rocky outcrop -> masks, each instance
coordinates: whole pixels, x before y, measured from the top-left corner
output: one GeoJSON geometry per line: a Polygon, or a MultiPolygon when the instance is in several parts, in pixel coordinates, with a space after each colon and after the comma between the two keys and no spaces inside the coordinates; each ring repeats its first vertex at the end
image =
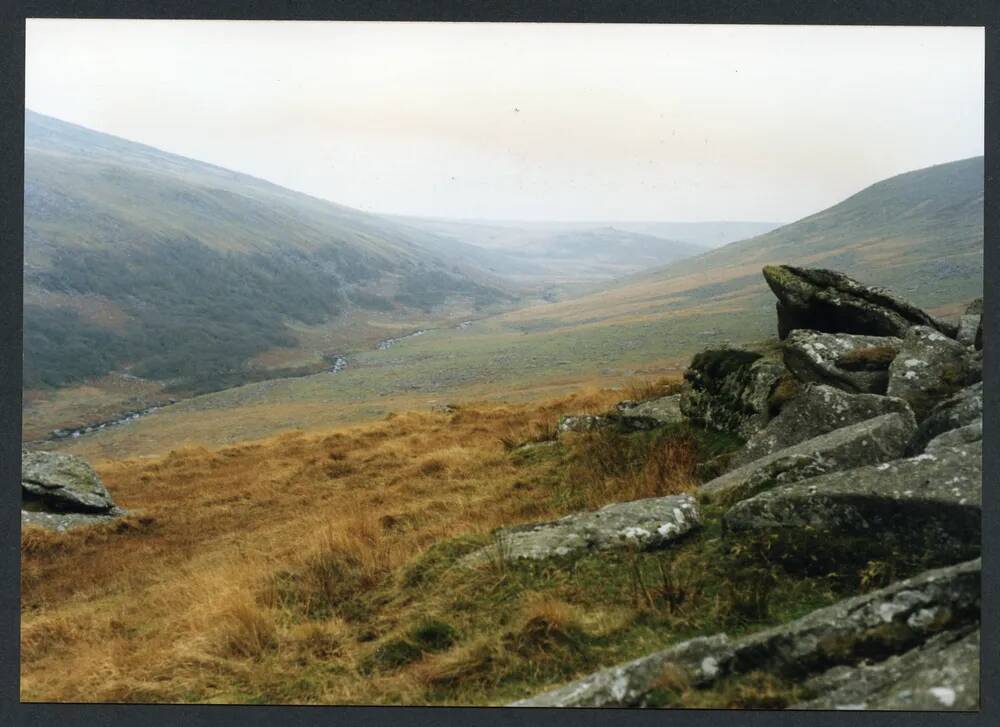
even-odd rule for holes
{"type": "Polygon", "coordinates": [[[902,456],[916,429],[913,414],[891,413],[835,430],[765,456],[729,472],[703,485],[698,492],[705,501],[731,503],[753,496],[760,492],[827,473],[885,462],[902,456]]]}
{"type": "Polygon", "coordinates": [[[851,394],[831,386],[811,383],[804,386],[798,395],[785,404],[778,415],[769,422],[766,427],[750,438],[743,450],[735,455],[732,462],[734,466],[742,465],[817,436],[885,414],[898,413],[913,417],[908,404],[900,399],[869,394],[851,394]]]}
{"type": "Polygon", "coordinates": [[[770,535],[778,545],[800,545],[806,540],[812,540],[832,555],[835,541],[851,542],[858,557],[869,549],[898,549],[924,553],[939,563],[979,553],[981,527],[982,442],[974,442],[963,446],[938,449],[933,453],[825,475],[773,489],[737,503],[723,517],[724,529],[728,536],[750,533],[770,535]]]}
{"type": "Polygon", "coordinates": [[[690,494],[645,499],[609,505],[596,511],[573,514],[552,522],[525,525],[502,529],[495,533],[496,545],[472,554],[465,562],[471,565],[499,557],[508,560],[539,560],[581,553],[585,551],[624,548],[644,551],[663,547],[683,536],[700,525],[700,514],[695,500],[690,494]]]}
{"type": "MultiPolygon", "coordinates": [[[[510,705],[540,707],[632,707],[654,705],[668,668],[692,686],[708,691],[722,677],[758,671],[799,679],[826,672],[833,666],[860,666],[863,660],[883,662],[924,645],[934,648],[933,636],[972,627],[979,622],[981,561],[977,560],[933,570],[873,592],[815,611],[797,620],[734,640],[723,634],[692,639],[616,667],[602,670],[556,689],[510,705]]],[[[922,677],[920,670],[907,670],[897,683],[918,682],[922,677]]],[[[821,681],[811,682],[814,690],[822,689],[821,681]]],[[[839,684],[833,683],[828,689],[833,693],[839,684]]],[[[962,702],[973,699],[971,691],[962,702]]],[[[966,681],[966,690],[975,682],[966,681]]]]}
{"type": "Polygon", "coordinates": [[[983,398],[983,383],[979,382],[961,390],[947,399],[939,403],[921,423],[909,447],[909,454],[917,454],[923,451],[927,444],[942,433],[971,424],[982,418],[983,398]]]}
{"type": "Polygon", "coordinates": [[[734,433],[746,439],[764,427],[772,416],[772,394],[779,381],[788,374],[783,364],[756,351],[743,348],[722,347],[704,351],[696,355],[684,375],[685,387],[681,395],[680,411],[692,422],[712,429],[734,433]]]}
{"type": "Polygon", "coordinates": [[[915,326],[908,332],[899,353],[889,367],[888,395],[904,399],[909,403],[919,421],[925,419],[935,405],[972,382],[973,376],[969,349],[929,327],[915,326]]]}
{"type": "Polygon", "coordinates": [[[864,285],[838,272],[821,269],[811,269],[781,265],[763,267],[763,276],[778,299],[777,308],[779,338],[784,339],[795,329],[808,329],[831,333],[848,333],[878,336],[904,337],[909,328],[915,325],[928,326],[953,337],[957,331],[955,327],[943,321],[938,320],[886,289],[864,285]]]}
{"type": "Polygon", "coordinates": [[[855,710],[945,710],[970,711],[979,709],[980,655],[980,628],[942,632],[932,637],[925,643],[900,655],[894,655],[883,661],[863,662],[855,666],[838,666],[806,682],[803,689],[822,696],[794,705],[790,709],[855,710]]]}
{"type": "Polygon", "coordinates": [[[119,516],[124,513],[115,506],[110,495],[97,474],[85,460],[77,456],[60,453],[22,450],[22,522],[59,530],[100,521],[119,516]]]}
{"type": "Polygon", "coordinates": [[[833,334],[804,329],[792,331],[784,342],[783,355],[785,364],[801,381],[828,384],[852,393],[885,394],[888,386],[890,364],[897,356],[903,341],[897,338],[847,334],[833,334]]]}

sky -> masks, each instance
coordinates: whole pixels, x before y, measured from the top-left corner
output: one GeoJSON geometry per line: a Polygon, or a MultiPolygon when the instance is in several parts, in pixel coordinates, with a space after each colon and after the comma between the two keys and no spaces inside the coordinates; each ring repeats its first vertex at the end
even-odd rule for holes
{"type": "Polygon", "coordinates": [[[26,43],[26,106],[34,111],[269,180],[295,190],[372,212],[473,219],[552,220],[749,220],[789,222],[828,207],[880,179],[918,168],[984,153],[984,31],[980,28],[907,28],[824,26],[619,25],[123,20],[29,19],[26,43]]]}

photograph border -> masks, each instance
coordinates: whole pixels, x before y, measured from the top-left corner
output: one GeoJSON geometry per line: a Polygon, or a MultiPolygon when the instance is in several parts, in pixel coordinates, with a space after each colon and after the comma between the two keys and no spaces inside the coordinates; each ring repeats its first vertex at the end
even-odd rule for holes
{"type": "MultiPolygon", "coordinates": [[[[938,0],[847,2],[790,0],[650,1],[506,2],[351,0],[343,2],[142,0],[35,0],[5,4],[0,10],[0,114],[0,148],[5,172],[0,190],[0,238],[4,262],[0,269],[0,316],[3,322],[0,349],[0,500],[0,569],[5,587],[0,590],[0,725],[161,724],[257,726],[274,724],[303,725],[330,721],[342,726],[390,723],[401,726],[448,723],[490,725],[599,725],[613,719],[624,726],[659,724],[668,718],[672,724],[705,726],[718,722],[720,710],[662,710],[516,709],[496,707],[413,707],[59,704],[19,703],[19,659],[20,491],[13,485],[20,460],[23,233],[24,66],[25,17],[424,21],[768,24],[985,26],[986,38],[984,254],[984,377],[994,383],[1000,321],[998,293],[985,281],[1000,280],[998,197],[997,90],[1000,86],[1000,4],[993,0],[969,2],[938,0]]],[[[977,714],[924,712],[740,712],[727,717],[748,725],[771,724],[976,725],[1000,722],[998,703],[1000,647],[997,619],[989,618],[982,625],[981,711],[977,714]]],[[[998,452],[986,447],[983,456],[983,574],[982,613],[997,613],[1000,533],[998,452]]],[[[988,384],[984,393],[986,439],[996,436],[1000,391],[988,384]]]]}

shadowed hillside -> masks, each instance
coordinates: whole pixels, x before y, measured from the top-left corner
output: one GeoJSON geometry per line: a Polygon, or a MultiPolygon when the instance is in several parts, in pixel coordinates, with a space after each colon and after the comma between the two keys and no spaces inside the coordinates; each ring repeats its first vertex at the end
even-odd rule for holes
{"type": "Polygon", "coordinates": [[[419,244],[431,236],[381,218],[290,191],[264,181],[28,112],[26,116],[25,181],[25,387],[57,386],[117,370],[172,383],[176,387],[210,387],[238,382],[248,359],[272,348],[298,344],[288,324],[314,325],[358,313],[427,313],[451,301],[470,311],[513,299],[497,283],[442,261],[419,244]]]}

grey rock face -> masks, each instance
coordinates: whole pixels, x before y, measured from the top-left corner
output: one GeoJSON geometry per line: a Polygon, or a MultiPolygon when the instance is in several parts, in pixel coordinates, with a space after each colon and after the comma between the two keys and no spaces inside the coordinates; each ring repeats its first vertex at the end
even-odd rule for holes
{"type": "Polygon", "coordinates": [[[930,571],[868,594],[855,597],[813,612],[797,620],[734,640],[723,634],[686,641],[613,668],[602,670],[556,689],[510,705],[542,707],[622,707],[647,706],[667,667],[677,670],[694,685],[709,690],[714,681],[726,675],[763,671],[789,677],[805,678],[835,665],[855,665],[872,653],[887,656],[908,652],[939,634],[976,624],[979,619],[981,562],[977,560],[930,571]]]}
{"type": "Polygon", "coordinates": [[[982,420],[981,418],[970,424],[951,430],[939,435],[928,443],[924,451],[932,454],[939,450],[982,441],[982,420]]]}
{"type": "Polygon", "coordinates": [[[765,428],[750,438],[742,451],[735,456],[733,464],[739,466],[801,442],[837,429],[889,413],[898,413],[912,417],[912,412],[907,404],[900,399],[870,394],[851,394],[832,386],[808,383],[797,397],[786,403],[778,415],[769,422],[765,428]]]}
{"type": "Polygon", "coordinates": [[[824,383],[852,393],[885,394],[889,381],[890,364],[897,356],[903,342],[899,338],[844,334],[834,334],[802,329],[792,331],[785,340],[783,352],[785,365],[802,381],[824,383]]]}
{"type": "Polygon", "coordinates": [[[932,637],[925,643],[902,654],[892,656],[880,662],[863,662],[856,666],[838,666],[804,684],[806,690],[819,696],[794,706],[790,709],[943,710],[969,711],[979,709],[980,651],[980,629],[974,628],[943,632],[932,637]]]}
{"type": "Polygon", "coordinates": [[[675,394],[640,403],[632,402],[621,402],[615,407],[618,415],[627,419],[631,418],[652,419],[663,425],[683,422],[685,418],[680,407],[680,394],[675,394]]]}
{"type": "Polygon", "coordinates": [[[471,554],[465,563],[473,564],[497,557],[513,560],[525,559],[536,560],[564,556],[589,550],[604,550],[614,548],[633,548],[637,550],[650,550],[662,547],[700,526],[700,514],[695,499],[689,495],[677,495],[612,504],[596,511],[573,514],[552,522],[524,525],[500,530],[497,534],[497,544],[490,553],[488,548],[471,554]]]}
{"type": "Polygon", "coordinates": [[[983,311],[983,298],[977,298],[970,302],[964,312],[967,315],[981,315],[983,311]]]}
{"type": "Polygon", "coordinates": [[[110,511],[115,505],[95,470],[84,460],[77,456],[59,453],[22,450],[22,472],[21,476],[22,490],[29,499],[40,500],[44,510],[59,512],[101,513],[110,511]]]}
{"type": "Polygon", "coordinates": [[[933,439],[944,432],[962,427],[982,419],[983,393],[983,383],[979,382],[961,390],[938,404],[920,424],[909,449],[909,454],[917,454],[923,451],[926,445],[933,439]]]}
{"type": "Polygon", "coordinates": [[[703,485],[699,492],[703,499],[715,502],[732,503],[766,490],[831,472],[885,462],[902,456],[916,429],[916,424],[911,413],[891,413],[835,430],[765,456],[729,472],[703,485]]]}
{"type": "Polygon", "coordinates": [[[821,269],[811,269],[782,265],[763,268],[764,278],[778,299],[777,309],[779,337],[783,339],[794,329],[809,329],[832,333],[848,333],[879,336],[903,337],[912,325],[930,326],[949,335],[957,333],[954,326],[934,318],[887,289],[864,285],[838,272],[821,269]]]}
{"type": "Polygon", "coordinates": [[[692,422],[712,429],[734,433],[746,439],[761,429],[769,420],[771,415],[770,397],[778,381],[789,373],[781,363],[763,356],[758,352],[745,349],[724,347],[703,351],[694,357],[690,366],[685,372],[685,388],[681,396],[680,411],[692,422]]]}
{"type": "Polygon", "coordinates": [[[916,326],[909,331],[897,356],[889,367],[889,382],[887,393],[903,399],[909,403],[919,422],[925,418],[936,404],[971,383],[970,356],[966,347],[935,330],[924,326],[916,326]]]}
{"type": "Polygon", "coordinates": [[[736,504],[723,516],[726,533],[766,532],[788,542],[801,538],[805,532],[816,537],[854,537],[859,544],[869,539],[873,548],[895,543],[899,547],[919,549],[942,560],[952,557],[965,557],[978,552],[981,532],[982,442],[975,442],[963,446],[938,449],[915,457],[824,475],[767,491],[736,504]]]}

